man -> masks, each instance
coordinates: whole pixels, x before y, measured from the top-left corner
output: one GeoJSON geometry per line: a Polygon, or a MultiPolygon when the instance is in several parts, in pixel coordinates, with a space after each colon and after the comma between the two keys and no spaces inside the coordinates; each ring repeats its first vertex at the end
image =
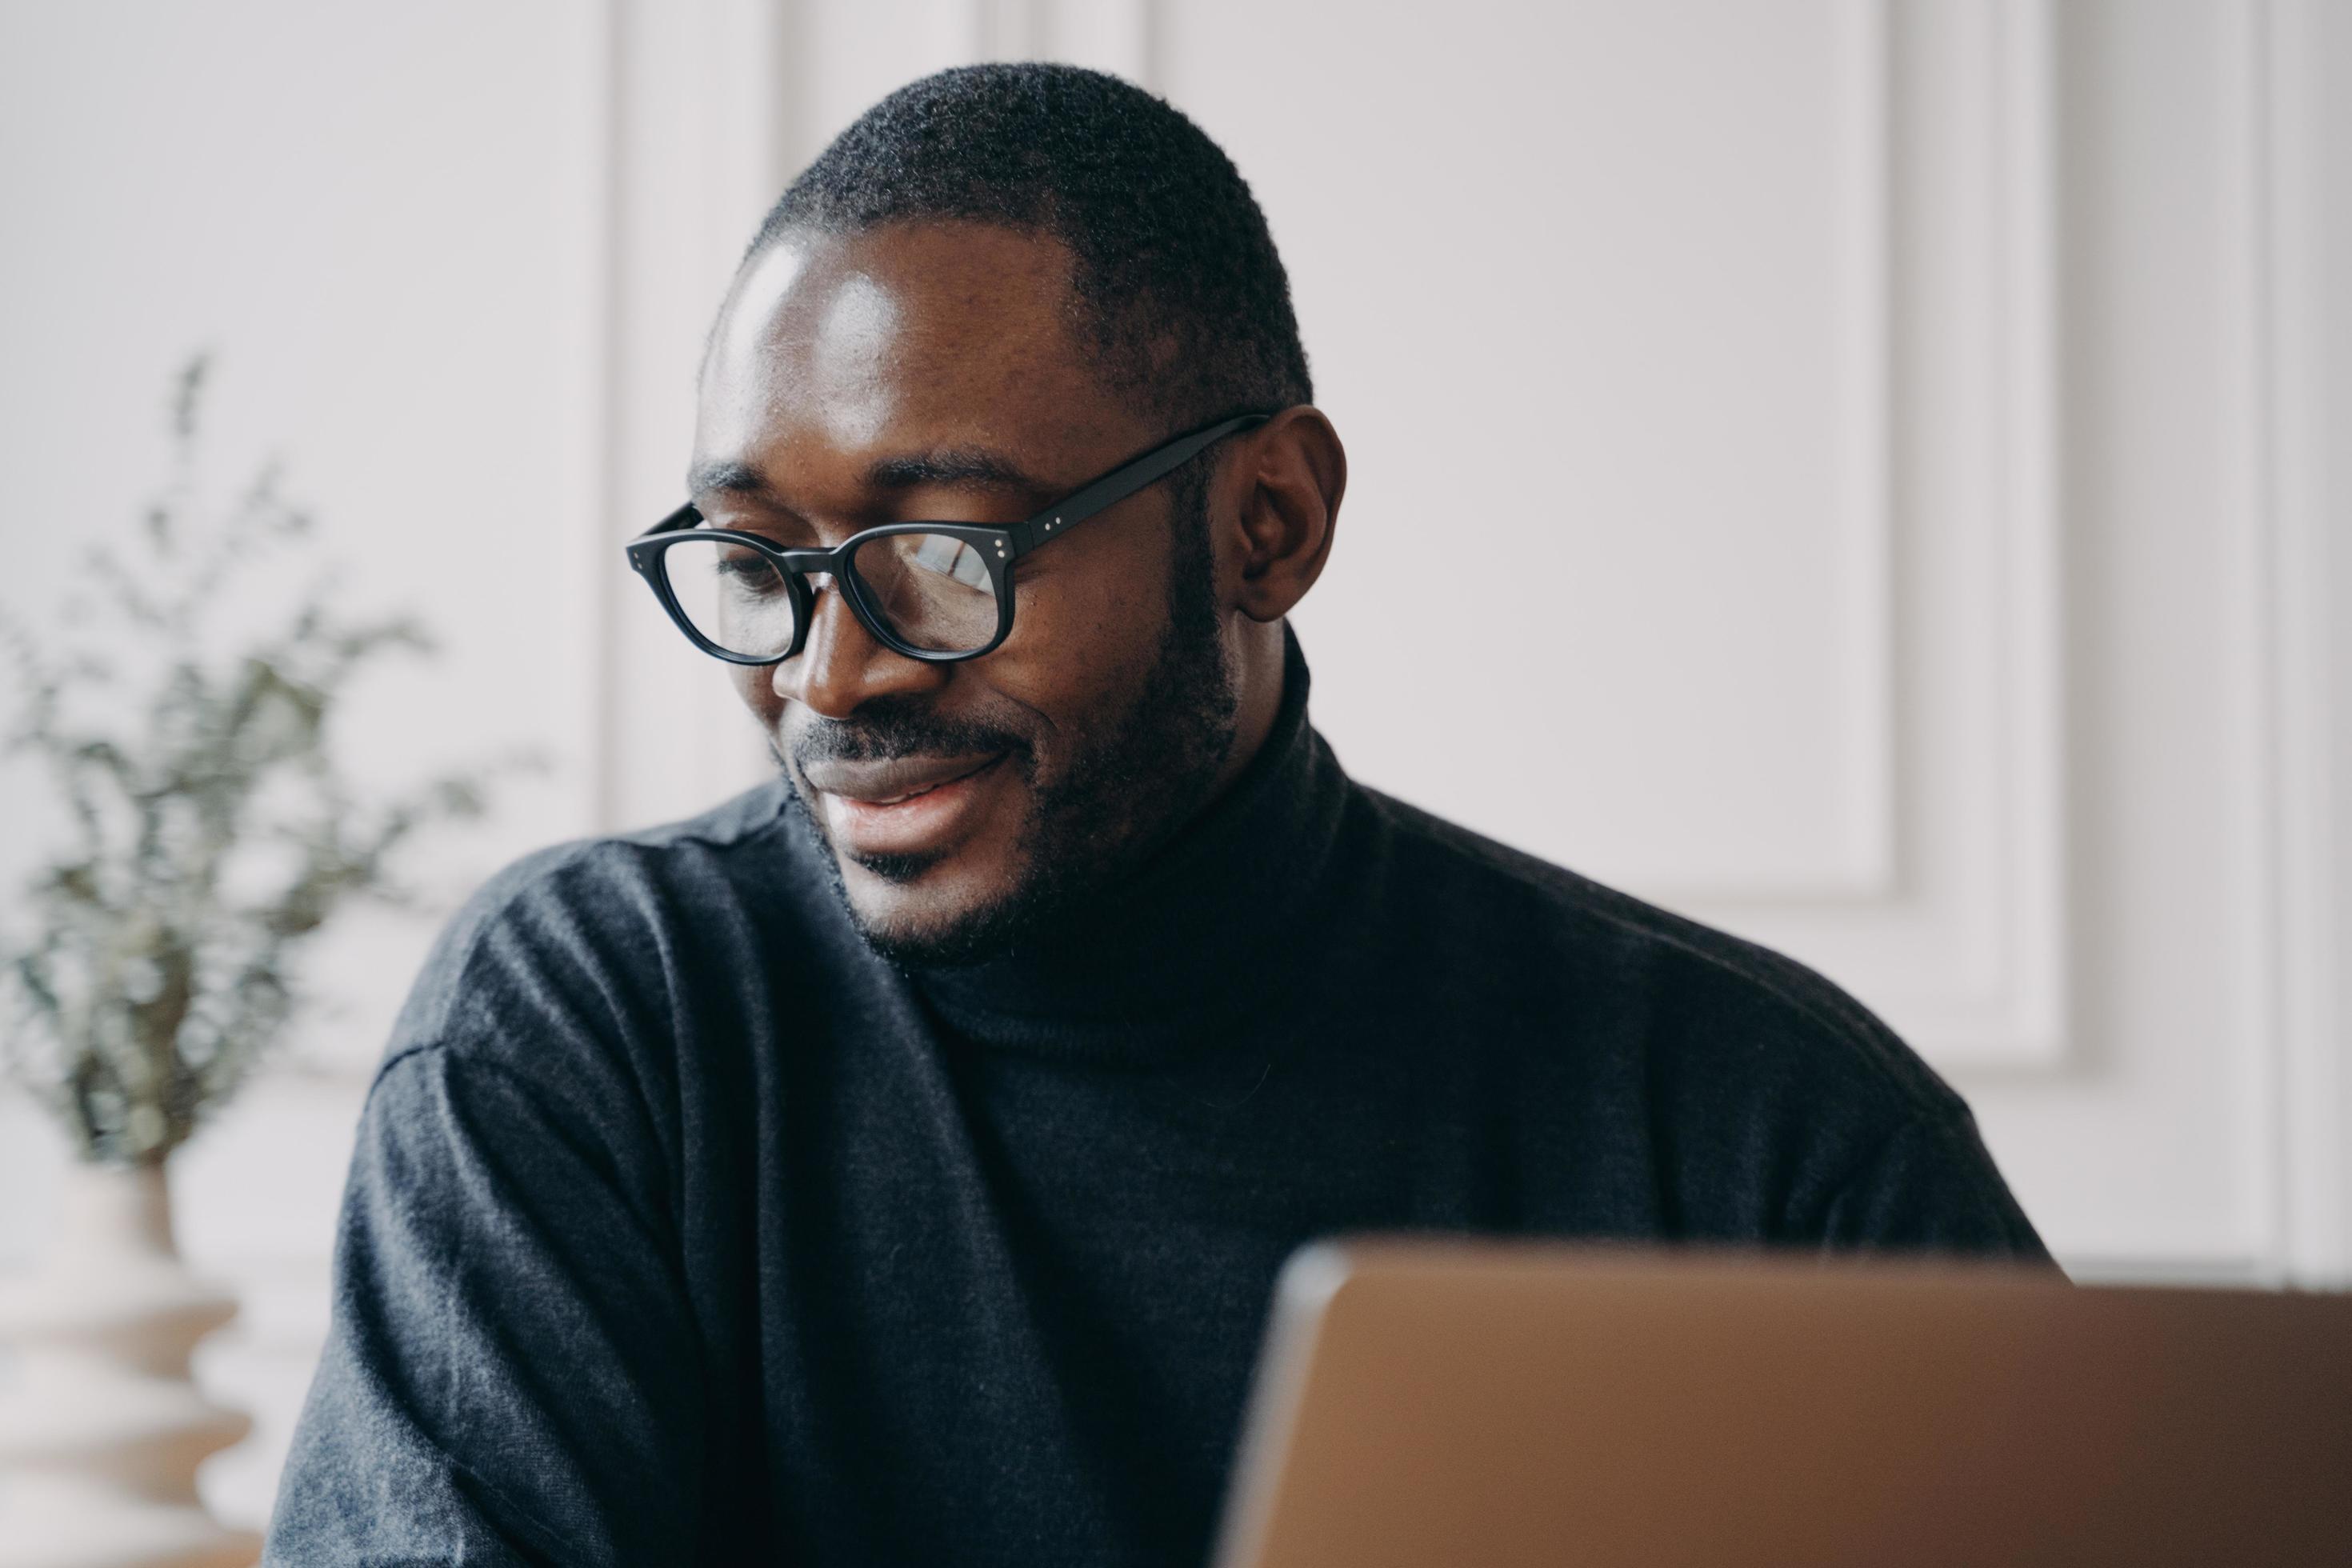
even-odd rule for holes
{"type": "MultiPolygon", "coordinates": [[[[535,855],[493,881],[446,933],[401,1020],[366,1109],[342,1218],[332,1333],[284,1477],[270,1560],[291,1564],[462,1563],[1199,1563],[1206,1553],[1274,1275],[1293,1247],[1335,1231],[1415,1228],[1820,1247],[1927,1247],[2044,1258],[1957,1097],[1869,1013],[1803,967],[1489,842],[1352,783],[1307,719],[1307,666],[1286,624],[1332,548],[1346,461],[1312,395],[1283,269],[1259,210],[1226,157],[1173,109],[1108,77],[1024,65],[945,72],[886,99],[802,174],[761,228],[712,331],[701,381],[691,504],[630,547],[630,561],[688,637],[720,658],[778,756],[777,780],[688,824],[535,855]]],[[[1446,519],[1430,593],[1475,592],[1482,558],[1473,520],[1446,519]]]]}

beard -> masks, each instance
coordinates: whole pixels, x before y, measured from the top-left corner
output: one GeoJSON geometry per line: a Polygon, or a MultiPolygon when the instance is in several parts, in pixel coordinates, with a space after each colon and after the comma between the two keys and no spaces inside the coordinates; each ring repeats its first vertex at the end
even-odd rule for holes
{"type": "MultiPolygon", "coordinates": [[[[1205,478],[1188,467],[1171,480],[1172,548],[1167,624],[1150,667],[1127,702],[1052,778],[1042,782],[1031,737],[998,727],[941,719],[918,703],[883,698],[862,707],[854,720],[823,721],[794,741],[795,760],[1003,752],[1003,764],[1022,772],[1031,805],[1016,837],[1013,881],[984,901],[917,930],[871,921],[851,897],[819,807],[802,795],[801,823],[818,848],[835,895],[867,946],[900,968],[972,964],[1017,952],[1131,873],[1205,804],[1234,741],[1239,697],[1216,611],[1205,478]]],[[[939,855],[852,855],[867,873],[896,882],[914,882],[932,868],[939,855]]],[[[798,774],[777,761],[799,793],[798,774]]]]}

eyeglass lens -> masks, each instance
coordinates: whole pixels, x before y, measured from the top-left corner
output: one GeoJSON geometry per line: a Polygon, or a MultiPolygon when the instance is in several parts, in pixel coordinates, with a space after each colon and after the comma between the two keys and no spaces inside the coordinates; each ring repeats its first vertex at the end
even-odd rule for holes
{"type": "Polygon", "coordinates": [[[688,534],[667,545],[661,559],[673,596],[698,633],[715,646],[739,656],[754,658],[775,658],[793,644],[795,617],[793,602],[782,573],[766,556],[737,542],[697,539],[688,534]]]}
{"type": "MultiPolygon", "coordinates": [[[[1000,607],[986,563],[978,548],[953,536],[916,532],[885,535],[861,545],[850,562],[867,603],[901,643],[924,651],[967,652],[987,646],[996,636],[1000,607]]],[[[662,560],[673,595],[698,632],[715,646],[743,658],[773,658],[792,646],[794,631],[793,603],[781,571],[761,552],[733,541],[696,539],[689,534],[667,544],[662,560]]]]}
{"type": "Polygon", "coordinates": [[[996,636],[999,608],[992,580],[978,547],[944,534],[902,533],[881,536],[860,545],[850,563],[869,603],[906,645],[927,651],[964,652],[984,647],[996,636]]]}

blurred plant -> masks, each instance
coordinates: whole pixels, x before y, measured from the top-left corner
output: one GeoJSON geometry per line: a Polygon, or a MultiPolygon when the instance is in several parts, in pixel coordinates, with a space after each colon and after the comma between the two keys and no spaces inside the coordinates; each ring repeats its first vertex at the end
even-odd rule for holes
{"type": "Polygon", "coordinates": [[[210,525],[195,521],[194,467],[208,361],[199,355],[177,375],[173,400],[173,482],[146,510],[136,540],[98,546],[87,557],[103,602],[60,605],[61,637],[48,647],[15,619],[0,618],[0,644],[20,679],[22,706],[0,749],[42,764],[70,815],[72,845],[32,872],[21,908],[35,924],[29,938],[0,937],[0,957],[17,1007],[0,1033],[0,1068],[53,1108],[87,1159],[128,1163],[160,1162],[236,1091],[286,1028],[299,998],[291,966],[299,948],[352,898],[412,901],[392,873],[395,851],[431,822],[478,817],[486,805],[487,772],[446,775],[387,804],[358,801],[335,769],[328,723],[352,677],[388,654],[429,652],[428,637],[414,619],[346,620],[334,610],[328,579],[314,581],[278,631],[223,658],[204,652],[233,579],[272,551],[291,548],[310,530],[310,518],[282,499],[272,466],[210,525]]]}

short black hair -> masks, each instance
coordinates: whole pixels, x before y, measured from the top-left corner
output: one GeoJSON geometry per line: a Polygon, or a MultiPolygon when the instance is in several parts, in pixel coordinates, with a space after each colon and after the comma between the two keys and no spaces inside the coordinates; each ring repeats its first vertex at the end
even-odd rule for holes
{"type": "Polygon", "coordinates": [[[1160,98],[1116,77],[1065,64],[1021,63],[954,68],[920,79],[885,97],[836,138],[790,186],[765,218],[745,262],[792,231],[847,235],[896,221],[968,220],[1055,237],[1074,254],[1076,328],[1100,354],[1106,382],[1177,427],[1192,427],[1237,412],[1268,412],[1312,400],[1311,383],[1284,268],[1263,213],[1234,163],[1194,122],[1160,98]]]}

